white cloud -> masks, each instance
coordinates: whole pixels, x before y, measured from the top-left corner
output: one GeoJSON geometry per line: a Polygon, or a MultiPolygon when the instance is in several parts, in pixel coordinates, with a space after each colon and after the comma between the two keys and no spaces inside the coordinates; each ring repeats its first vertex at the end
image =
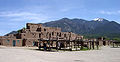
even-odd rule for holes
{"type": "Polygon", "coordinates": [[[120,10],[117,12],[120,13],[120,10]]]}
{"type": "Polygon", "coordinates": [[[4,35],[9,32],[15,30],[17,30],[25,26],[26,23],[42,23],[50,20],[48,19],[51,18],[47,15],[41,13],[29,12],[0,12],[0,27],[1,25],[0,30],[1,28],[0,32],[0,36],[3,35],[4,35]]]}
{"type": "Polygon", "coordinates": [[[59,11],[63,12],[66,12],[70,10],[69,8],[64,8],[59,11]]]}
{"type": "Polygon", "coordinates": [[[98,13],[102,14],[113,15],[115,15],[120,14],[120,10],[116,11],[105,11],[103,10],[98,13]]]}
{"type": "Polygon", "coordinates": [[[0,17],[7,18],[9,18],[10,21],[28,21],[28,19],[30,23],[31,22],[37,23],[42,21],[43,23],[44,21],[41,20],[47,20],[51,17],[49,17],[44,14],[37,13],[25,12],[0,12],[0,17]]]}
{"type": "Polygon", "coordinates": [[[37,15],[39,14],[37,14],[26,12],[18,12],[20,13],[12,12],[1,12],[0,15],[2,17],[16,17],[21,16],[25,16],[34,15],[32,16],[37,15]]]}

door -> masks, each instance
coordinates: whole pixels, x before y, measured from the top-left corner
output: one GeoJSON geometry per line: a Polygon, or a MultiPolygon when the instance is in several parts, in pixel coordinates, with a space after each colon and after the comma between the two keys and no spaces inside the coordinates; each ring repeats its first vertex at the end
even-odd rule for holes
{"type": "Polygon", "coordinates": [[[23,39],[22,44],[22,46],[26,46],[26,41],[27,40],[23,39]]]}
{"type": "Polygon", "coordinates": [[[16,46],[16,42],[17,41],[13,40],[13,46],[16,46]]]}
{"type": "Polygon", "coordinates": [[[35,46],[35,42],[33,42],[33,46],[35,46]]]}
{"type": "Polygon", "coordinates": [[[38,46],[38,42],[33,41],[33,46],[38,46]]]}

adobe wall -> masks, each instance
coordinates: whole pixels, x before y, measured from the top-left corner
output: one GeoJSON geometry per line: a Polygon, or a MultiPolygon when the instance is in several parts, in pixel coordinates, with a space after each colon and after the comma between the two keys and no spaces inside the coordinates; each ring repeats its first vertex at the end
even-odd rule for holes
{"type": "Polygon", "coordinates": [[[7,38],[2,38],[1,40],[0,38],[1,45],[8,46],[18,46],[22,46],[22,40],[21,39],[17,39],[7,38]],[[15,44],[13,45],[13,42],[15,42],[15,44]]]}
{"type": "Polygon", "coordinates": [[[55,40],[59,39],[57,40],[75,40],[76,38],[79,39],[83,38],[83,37],[71,32],[61,32],[61,28],[49,27],[45,27],[41,25],[43,24],[39,24],[27,23],[26,26],[27,28],[26,29],[22,29],[20,33],[16,34],[11,34],[7,36],[1,36],[0,39],[0,44],[2,44],[6,46],[9,45],[9,46],[13,46],[13,40],[16,41],[16,46],[23,46],[23,39],[25,42],[25,46],[33,46],[33,42],[35,41],[38,42],[38,39],[42,39],[46,40],[50,39],[55,40]],[[20,42],[20,43],[17,42],[21,41],[20,42]]]}
{"type": "Polygon", "coordinates": [[[26,39],[26,46],[37,46],[38,44],[39,40],[37,39],[26,39]],[[37,44],[37,45],[35,45],[35,41],[37,44]]]}
{"type": "Polygon", "coordinates": [[[61,28],[48,27],[43,27],[42,24],[38,24],[28,23],[27,24],[26,26],[28,30],[29,28],[31,32],[36,32],[34,31],[43,32],[51,32],[56,31],[57,32],[61,32],[61,28]]]}

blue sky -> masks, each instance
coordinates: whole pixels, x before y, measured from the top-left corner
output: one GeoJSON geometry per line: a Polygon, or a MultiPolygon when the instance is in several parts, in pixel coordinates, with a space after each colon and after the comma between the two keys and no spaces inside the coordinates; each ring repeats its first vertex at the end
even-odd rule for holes
{"type": "Polygon", "coordinates": [[[25,24],[29,22],[36,23],[43,23],[45,22],[57,20],[65,17],[72,18],[80,18],[88,20],[91,20],[97,18],[104,18],[112,21],[113,20],[119,23],[120,23],[120,0],[0,0],[0,36],[5,35],[5,34],[10,32],[13,31],[20,29],[25,26],[25,24]]]}

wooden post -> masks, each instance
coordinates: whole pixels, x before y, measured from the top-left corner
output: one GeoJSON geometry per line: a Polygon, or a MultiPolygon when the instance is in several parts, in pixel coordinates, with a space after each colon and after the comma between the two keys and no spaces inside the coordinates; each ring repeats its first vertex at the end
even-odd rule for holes
{"type": "Polygon", "coordinates": [[[54,41],[52,41],[52,49],[53,47],[54,41]]]}
{"type": "Polygon", "coordinates": [[[47,50],[51,50],[50,47],[50,39],[48,42],[49,49],[47,50]]]}
{"type": "Polygon", "coordinates": [[[97,51],[99,48],[99,41],[97,41],[97,51]]]}
{"type": "Polygon", "coordinates": [[[67,40],[66,42],[66,47],[65,50],[68,46],[67,45],[67,40]]]}
{"type": "Polygon", "coordinates": [[[94,41],[92,41],[92,47],[94,50],[94,41]]]}
{"type": "Polygon", "coordinates": [[[64,52],[65,50],[66,44],[64,42],[67,42],[65,41],[62,42],[65,44],[63,44],[64,46],[64,52]]]}
{"type": "Polygon", "coordinates": [[[72,40],[71,42],[71,52],[72,50],[72,40]]]}
{"type": "Polygon", "coordinates": [[[69,46],[70,42],[68,41],[67,40],[68,44],[68,48],[70,51],[70,46],[69,48],[70,44],[69,46]]]}
{"type": "Polygon", "coordinates": [[[78,40],[76,43],[76,50],[79,50],[77,49],[78,47],[78,40]]]}
{"type": "Polygon", "coordinates": [[[39,47],[38,45],[40,51],[41,49],[41,41],[39,39],[39,47]]]}
{"type": "Polygon", "coordinates": [[[81,46],[81,42],[79,38],[78,42],[79,40],[79,47],[81,50],[80,44],[81,46]]]}
{"type": "Polygon", "coordinates": [[[88,41],[90,42],[90,48],[91,50],[92,42],[93,41],[88,41]]]}
{"type": "Polygon", "coordinates": [[[58,50],[58,41],[57,39],[56,46],[57,52],[58,50]]]}
{"type": "Polygon", "coordinates": [[[56,42],[56,48],[58,52],[58,36],[56,42]]]}
{"type": "Polygon", "coordinates": [[[71,52],[70,42],[69,40],[69,49],[71,52]]]}
{"type": "Polygon", "coordinates": [[[75,47],[75,42],[73,40],[74,44],[74,49],[75,47]]]}
{"type": "Polygon", "coordinates": [[[116,43],[116,44],[118,48],[118,43],[116,43]]]}
{"type": "Polygon", "coordinates": [[[75,43],[75,48],[77,52],[77,48],[76,41],[74,41],[75,43]]]}
{"type": "Polygon", "coordinates": [[[113,43],[113,48],[114,46],[114,41],[113,43]]]}
{"type": "Polygon", "coordinates": [[[78,43],[78,47],[80,48],[80,41],[78,40],[77,39],[78,43]]]}
{"type": "Polygon", "coordinates": [[[81,50],[83,50],[83,40],[81,40],[81,50]]]}
{"type": "Polygon", "coordinates": [[[87,47],[89,50],[89,42],[87,40],[87,47]]]}

